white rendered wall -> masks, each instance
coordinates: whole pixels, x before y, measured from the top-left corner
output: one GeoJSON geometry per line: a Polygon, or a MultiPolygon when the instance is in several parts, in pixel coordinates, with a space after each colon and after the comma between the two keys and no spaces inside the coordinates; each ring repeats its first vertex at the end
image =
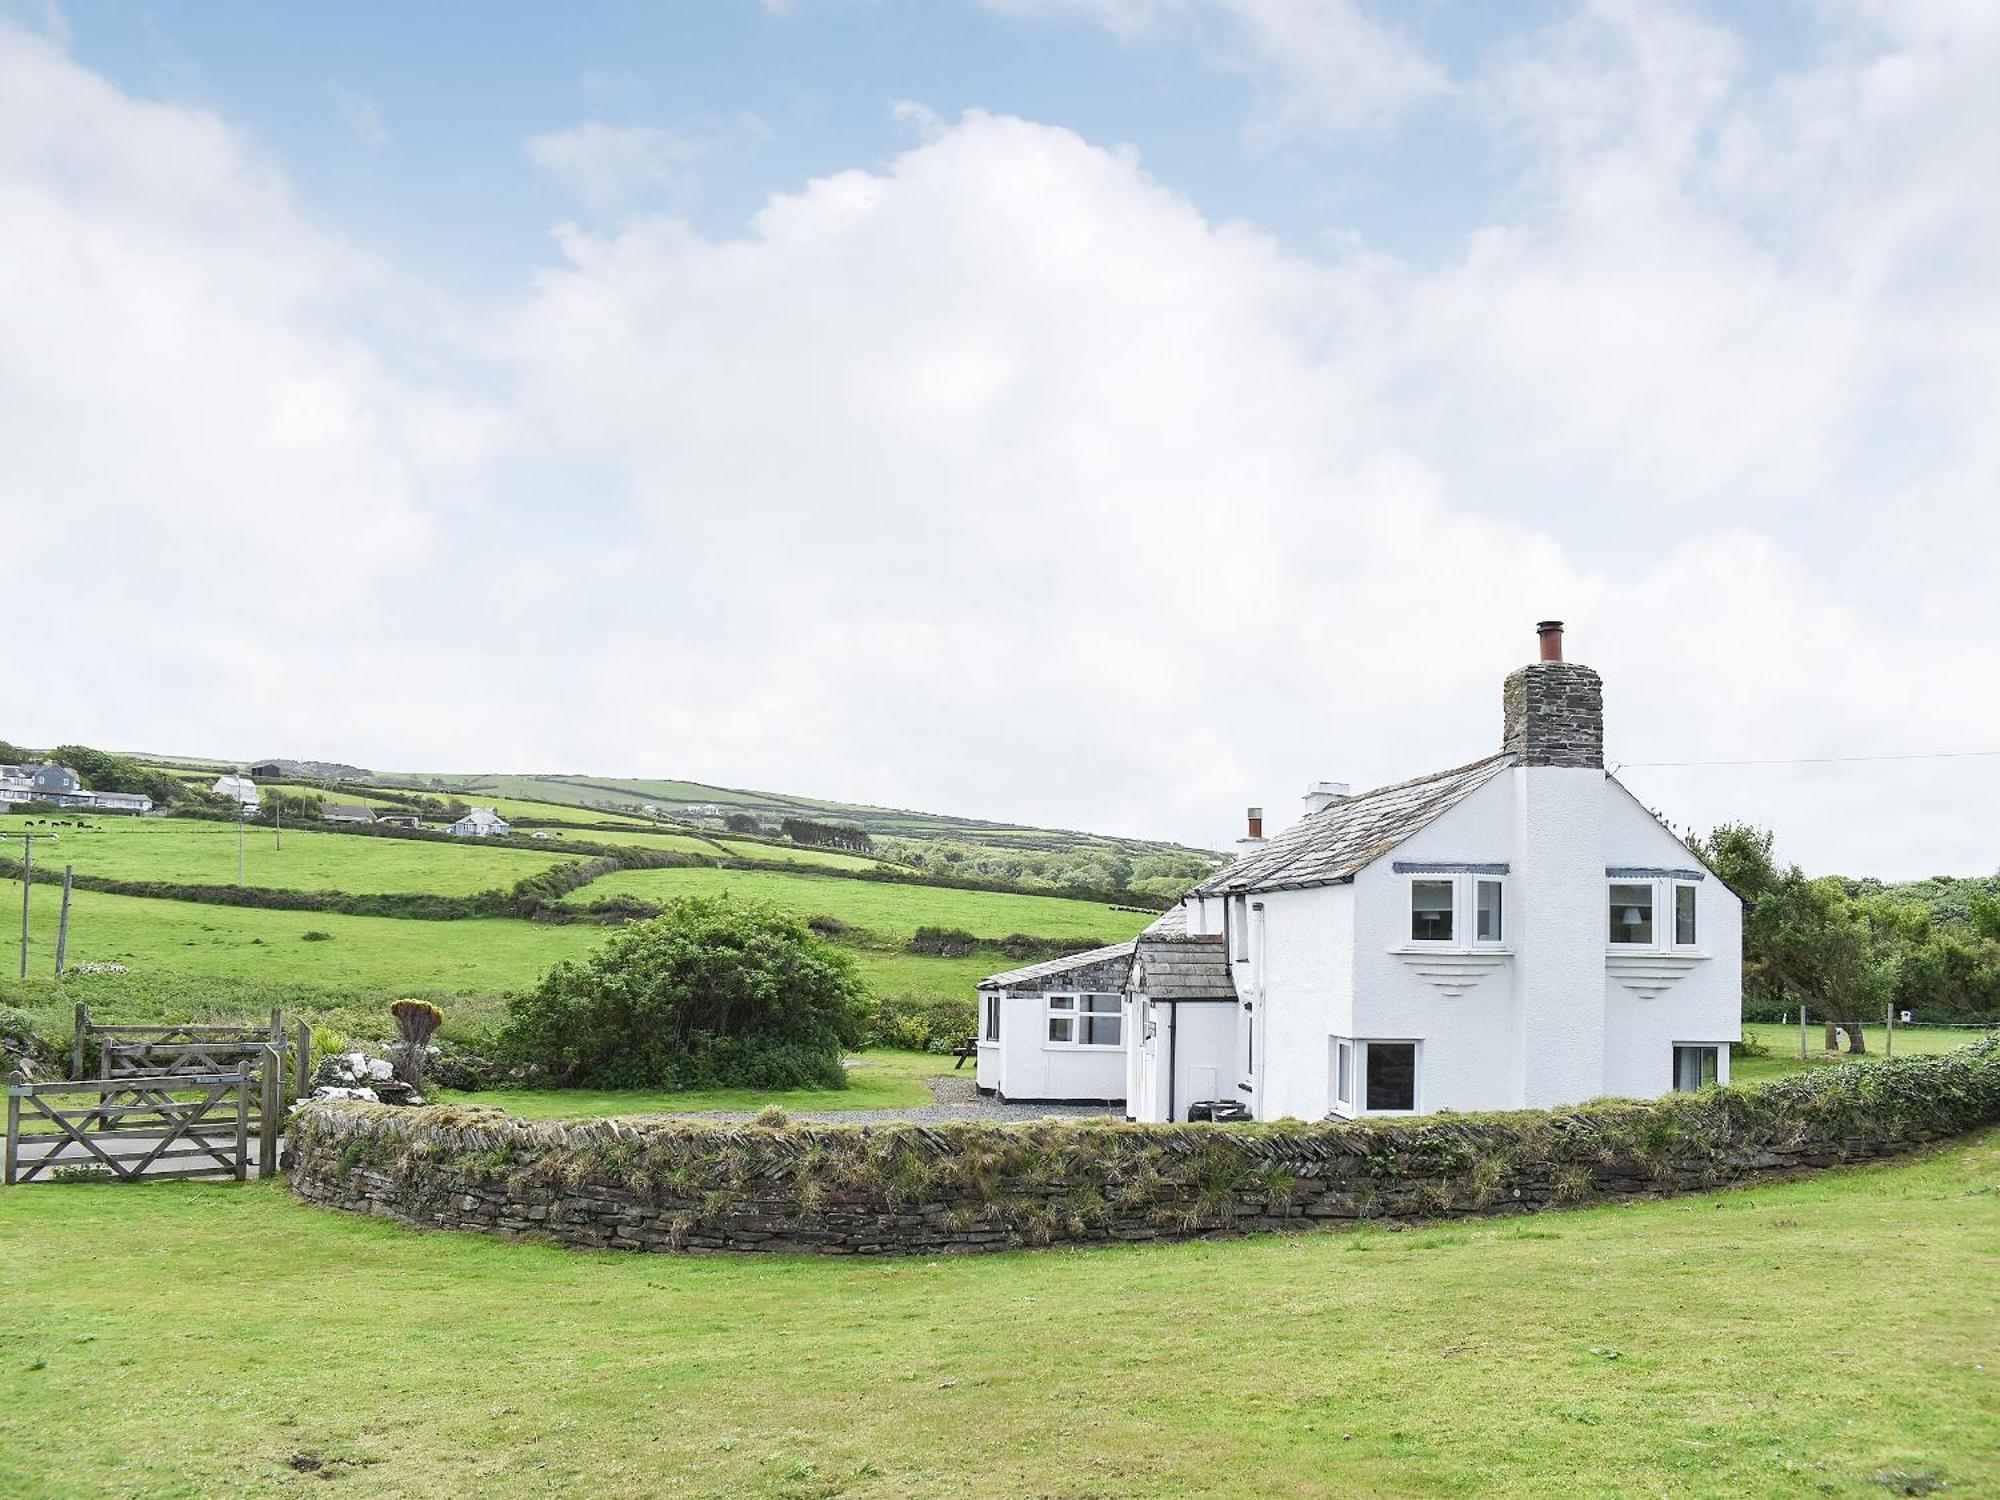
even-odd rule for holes
{"type": "Polygon", "coordinates": [[[1328,1036],[1350,1022],[1353,1002],[1354,892],[1350,885],[1333,885],[1252,895],[1252,903],[1263,903],[1263,941],[1253,950],[1255,965],[1235,964],[1240,994],[1251,994],[1262,984],[1254,1090],[1241,1095],[1261,1121],[1284,1118],[1319,1119],[1328,1113],[1328,1036]]]}
{"type": "MultiPolygon", "coordinates": [[[[1419,1109],[1491,1110],[1519,1107],[1523,1096],[1517,1040],[1522,1014],[1514,956],[1470,949],[1469,910],[1455,924],[1452,963],[1466,964],[1451,976],[1470,985],[1460,994],[1447,993],[1422,971],[1438,967],[1438,951],[1411,943],[1409,875],[1395,872],[1395,862],[1506,864],[1511,867],[1503,897],[1503,929],[1509,951],[1523,924],[1516,898],[1520,869],[1515,854],[1514,788],[1504,772],[1356,875],[1353,885],[1353,1017],[1345,1029],[1335,1023],[1331,1034],[1355,1039],[1420,1042],[1417,1085],[1419,1109]]],[[[1317,1064],[1327,1083],[1329,1048],[1322,1038],[1317,1064]]],[[[1354,1107],[1362,1109],[1364,1080],[1357,1075],[1354,1107]]],[[[1329,1089],[1321,1110],[1332,1108],[1329,1089]]]]}
{"type": "MultiPolygon", "coordinates": [[[[1603,1094],[1650,1098],[1671,1090],[1672,1046],[1677,1043],[1717,1043],[1719,1081],[1729,1081],[1728,1043],[1741,1035],[1741,901],[1711,874],[1696,883],[1696,945],[1693,958],[1675,954],[1669,967],[1680,974],[1662,994],[1646,996],[1619,979],[1616,964],[1608,939],[1608,889],[1601,899],[1599,945],[1609,959],[1604,981],[1605,1055],[1603,1094]]],[[[1605,867],[1700,868],[1699,862],[1618,783],[1607,779],[1605,786],[1605,867]]],[[[1656,910],[1656,933],[1671,935],[1672,910],[1656,910]]]]}
{"type": "Polygon", "coordinates": [[[1512,783],[1517,834],[1511,895],[1520,918],[1514,964],[1522,1008],[1519,1057],[1525,1080],[1522,1106],[1538,1108],[1578,1102],[1604,1093],[1604,1011],[1592,1002],[1605,983],[1606,911],[1604,833],[1607,780],[1601,769],[1535,766],[1514,768],[1502,778],[1512,783]]]}
{"type": "Polygon", "coordinates": [[[1090,1048],[1048,1042],[1046,996],[1038,993],[1001,995],[1001,1031],[995,1087],[1002,1098],[1009,1101],[1064,1100],[1123,1101],[1126,1090],[1126,1047],[1090,1048]]]}

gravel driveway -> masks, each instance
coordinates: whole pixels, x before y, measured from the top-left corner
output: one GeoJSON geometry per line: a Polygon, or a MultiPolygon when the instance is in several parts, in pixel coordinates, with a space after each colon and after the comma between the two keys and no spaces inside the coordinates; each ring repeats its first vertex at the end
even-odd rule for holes
{"type": "MultiPolygon", "coordinates": [[[[795,1122],[862,1124],[895,1123],[935,1124],[954,1121],[1004,1123],[1048,1118],[1123,1117],[1123,1106],[1080,1106],[1032,1104],[1005,1104],[978,1094],[973,1077],[967,1074],[931,1077],[924,1080],[934,1096],[934,1104],[896,1109],[866,1109],[809,1111],[787,1110],[788,1117],[795,1122]]],[[[737,1123],[754,1120],[756,1111],[690,1111],[649,1117],[737,1123]]]]}

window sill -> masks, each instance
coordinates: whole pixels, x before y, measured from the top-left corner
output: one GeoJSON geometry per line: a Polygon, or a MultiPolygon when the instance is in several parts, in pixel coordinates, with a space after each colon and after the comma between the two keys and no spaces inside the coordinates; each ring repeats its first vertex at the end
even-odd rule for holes
{"type": "Polygon", "coordinates": [[[1390,953],[1403,956],[1455,956],[1508,958],[1514,956],[1514,948],[1505,944],[1489,944],[1467,945],[1448,943],[1433,943],[1411,942],[1389,949],[1390,953]]]}
{"type": "Polygon", "coordinates": [[[1115,1044],[1043,1043],[1040,1050],[1046,1053],[1066,1054],[1071,1053],[1116,1053],[1126,1050],[1123,1042],[1115,1044]]]}
{"type": "Polygon", "coordinates": [[[1695,961],[1704,961],[1714,957],[1710,951],[1697,948],[1613,944],[1607,946],[1606,953],[1607,958],[1677,959],[1695,961]]]}

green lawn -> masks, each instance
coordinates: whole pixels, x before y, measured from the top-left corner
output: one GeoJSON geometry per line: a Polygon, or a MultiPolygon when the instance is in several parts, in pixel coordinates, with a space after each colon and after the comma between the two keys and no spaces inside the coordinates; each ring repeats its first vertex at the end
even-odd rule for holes
{"type": "MultiPolygon", "coordinates": [[[[1800,1060],[1798,1027],[1761,1023],[1744,1023],[1744,1038],[1757,1040],[1770,1049],[1768,1057],[1735,1058],[1732,1062],[1732,1082],[1753,1083],[1815,1067],[1840,1065],[1858,1059],[1845,1052],[1828,1053],[1823,1050],[1824,1027],[1816,1026],[1809,1028],[1807,1057],[1800,1060]]],[[[1976,1039],[1984,1033],[1972,1030],[1945,1028],[1898,1027],[1893,1047],[1896,1056],[1936,1054],[1976,1039]]],[[[1867,1059],[1883,1057],[1881,1028],[1871,1028],[1866,1032],[1867,1059]]]]}
{"type": "Polygon", "coordinates": [[[758,1110],[773,1104],[788,1110],[829,1110],[903,1108],[929,1105],[935,1101],[922,1079],[953,1071],[954,1058],[945,1055],[867,1050],[850,1062],[848,1089],[767,1091],[728,1089],[675,1092],[604,1090],[540,1090],[510,1089],[445,1094],[445,1103],[493,1105],[524,1119],[581,1118],[651,1114],[677,1114],[710,1110],[758,1110]]]}
{"type": "Polygon", "coordinates": [[[2000,1493],[2000,1131],[1916,1161],[1737,1192],[1427,1229],[883,1262],[795,1257],[707,1259],[577,1252],[434,1232],[304,1206],[275,1184],[31,1187],[0,1194],[0,1491],[21,1495],[1098,1496],[1559,1497],[1694,1496],[1878,1498],[1935,1478],[1963,1497],[2000,1493]]]}
{"type": "MultiPolygon", "coordinates": [[[[274,828],[256,823],[241,829],[245,885],[263,888],[357,893],[428,892],[453,896],[510,886],[557,863],[560,852],[498,848],[473,840],[445,842],[358,836],[287,828],[280,839],[274,828]]],[[[124,880],[220,885],[236,884],[239,832],[237,824],[187,819],[98,818],[88,830],[59,829],[57,841],[36,845],[35,862],[48,870],[73,863],[78,873],[124,880]]],[[[0,849],[18,859],[22,817],[0,815],[0,849]]]]}
{"type": "Polygon", "coordinates": [[[885,867],[883,861],[870,857],[808,847],[769,844],[739,839],[720,839],[721,843],[728,852],[739,858],[757,861],[813,865],[832,868],[873,869],[885,867]]]}
{"type": "Polygon", "coordinates": [[[962,929],[980,937],[999,938],[1016,932],[1057,938],[1090,937],[1113,943],[1133,936],[1151,919],[1149,914],[1053,896],[963,890],[779,872],[688,868],[684,869],[615,871],[582,888],[589,898],[624,894],[658,902],[682,894],[712,894],[725,891],[744,899],[762,899],[803,916],[830,916],[881,938],[905,938],[923,925],[962,929]]]}

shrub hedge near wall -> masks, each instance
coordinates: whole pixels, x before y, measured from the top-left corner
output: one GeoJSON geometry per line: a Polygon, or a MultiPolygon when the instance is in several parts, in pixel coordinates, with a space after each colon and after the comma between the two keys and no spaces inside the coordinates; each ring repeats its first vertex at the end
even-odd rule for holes
{"type": "Polygon", "coordinates": [[[565,1245],[645,1250],[935,1254],[1053,1244],[1159,1240],[1368,1220],[1408,1220],[1503,1214],[1600,1199],[1702,1190],[1798,1170],[1890,1156],[2000,1119],[2000,1042],[1986,1041],[1942,1056],[1841,1065],[1755,1087],[1718,1089],[1646,1103],[1600,1102],[1562,1111],[1317,1124],[1142,1126],[1080,1120],[1013,1125],[712,1127],[670,1122],[525,1123],[491,1110],[407,1109],[352,1103],[311,1104],[294,1119],[289,1153],[294,1192],[313,1202],[423,1225],[545,1236],[565,1245]]]}

